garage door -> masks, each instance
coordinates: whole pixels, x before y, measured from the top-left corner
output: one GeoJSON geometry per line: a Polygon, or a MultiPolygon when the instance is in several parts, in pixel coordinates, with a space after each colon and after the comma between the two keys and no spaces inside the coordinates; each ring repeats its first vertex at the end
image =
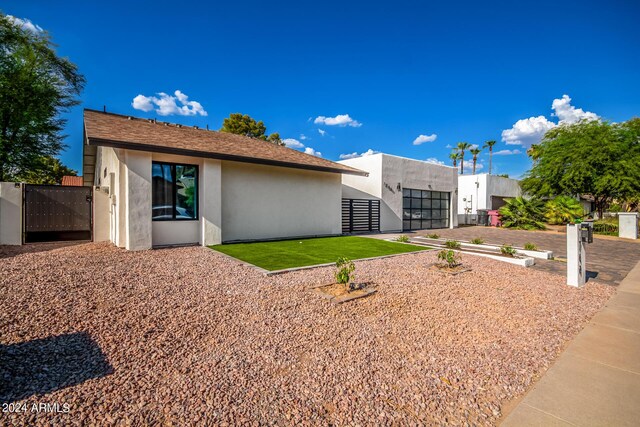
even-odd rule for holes
{"type": "Polygon", "coordinates": [[[403,230],[411,230],[445,228],[449,228],[449,216],[450,196],[450,192],[443,192],[404,188],[403,191],[403,230]]]}

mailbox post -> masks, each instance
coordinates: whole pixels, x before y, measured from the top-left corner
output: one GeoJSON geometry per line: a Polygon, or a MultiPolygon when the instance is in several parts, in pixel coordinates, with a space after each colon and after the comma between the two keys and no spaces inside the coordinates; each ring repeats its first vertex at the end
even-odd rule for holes
{"type": "Polygon", "coordinates": [[[586,281],[586,256],[585,243],[593,243],[593,222],[583,222],[585,223],[571,224],[567,224],[567,284],[570,286],[580,287],[584,285],[586,281]]]}

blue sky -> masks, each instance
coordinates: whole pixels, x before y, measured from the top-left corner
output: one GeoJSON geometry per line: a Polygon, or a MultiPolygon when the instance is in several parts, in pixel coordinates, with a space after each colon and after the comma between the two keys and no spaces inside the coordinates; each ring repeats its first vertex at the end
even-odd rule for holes
{"type": "MultiPolygon", "coordinates": [[[[74,169],[81,169],[82,107],[101,109],[105,104],[108,111],[218,129],[227,115],[238,111],[265,122],[269,132],[279,132],[290,144],[333,160],[354,153],[378,151],[424,160],[435,159],[448,163],[449,146],[461,141],[480,144],[489,139],[498,140],[493,172],[519,176],[531,165],[524,152],[547,128],[584,117],[598,117],[619,122],[640,115],[640,3],[632,1],[582,2],[300,2],[176,2],[160,1],[100,2],[5,0],[1,8],[4,13],[28,20],[50,32],[60,54],[70,58],[88,79],[81,106],[68,113],[67,150],[60,158],[74,169]],[[417,145],[412,142],[422,134],[430,141],[417,145]],[[182,105],[183,95],[200,104],[182,105]],[[139,95],[137,106],[151,111],[135,110],[131,103],[139,95]]],[[[486,152],[480,158],[483,173],[489,168],[486,152]]]]}

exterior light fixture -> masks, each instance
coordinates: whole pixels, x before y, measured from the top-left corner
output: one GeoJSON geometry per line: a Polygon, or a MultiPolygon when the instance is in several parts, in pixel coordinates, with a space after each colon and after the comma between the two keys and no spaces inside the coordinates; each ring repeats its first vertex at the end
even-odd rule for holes
{"type": "Polygon", "coordinates": [[[401,191],[401,183],[397,183],[397,191],[401,191]]]}

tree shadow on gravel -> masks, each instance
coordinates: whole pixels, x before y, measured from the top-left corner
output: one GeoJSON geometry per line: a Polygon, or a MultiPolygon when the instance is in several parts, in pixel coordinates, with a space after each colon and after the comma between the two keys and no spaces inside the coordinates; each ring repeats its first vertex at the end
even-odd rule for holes
{"type": "Polygon", "coordinates": [[[81,332],[48,337],[17,344],[0,344],[0,402],[11,402],[24,399],[33,395],[40,395],[85,382],[90,379],[98,378],[111,374],[113,370],[101,349],[87,333],[81,332]]]}
{"type": "Polygon", "coordinates": [[[0,245],[0,259],[11,258],[23,254],[45,252],[65,247],[83,244],[87,244],[87,241],[65,241],[61,242],[30,243],[22,245],[0,245]]]}

